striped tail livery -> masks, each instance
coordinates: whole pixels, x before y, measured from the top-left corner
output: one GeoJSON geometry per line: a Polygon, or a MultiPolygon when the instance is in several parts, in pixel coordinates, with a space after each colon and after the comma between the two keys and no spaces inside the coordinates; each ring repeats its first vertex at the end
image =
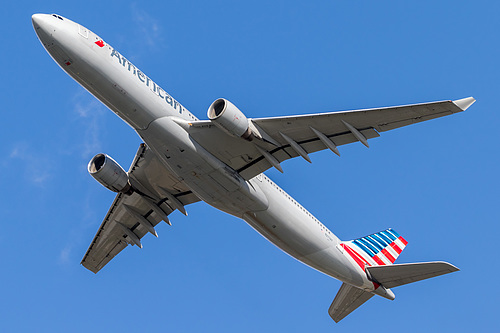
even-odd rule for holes
{"type": "Polygon", "coordinates": [[[386,265],[393,264],[408,243],[406,240],[395,231],[391,229],[387,229],[387,230],[353,240],[341,243],[341,245],[344,249],[360,267],[364,270],[366,266],[386,265]]]}
{"type": "Polygon", "coordinates": [[[361,281],[354,285],[344,282],[338,292],[329,309],[329,315],[337,323],[372,297],[378,295],[391,300],[396,298],[391,288],[453,272],[458,271],[457,267],[445,262],[431,262],[400,264],[393,264],[409,242],[392,229],[388,229],[370,235],[349,241],[342,242],[337,246],[361,277],[361,281]]]}

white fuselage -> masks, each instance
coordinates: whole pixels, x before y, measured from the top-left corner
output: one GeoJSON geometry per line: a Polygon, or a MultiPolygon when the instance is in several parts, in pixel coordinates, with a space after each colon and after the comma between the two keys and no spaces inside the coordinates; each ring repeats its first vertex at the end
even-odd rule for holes
{"type": "Polygon", "coordinates": [[[243,219],[269,241],[296,259],[328,275],[355,286],[377,293],[372,282],[368,280],[365,273],[339,247],[340,240],[310,213],[267,177],[262,174],[248,181],[244,180],[234,171],[207,151],[188,134],[188,122],[198,119],[119,53],[92,32],[70,20],[52,15],[36,14],[32,20],[37,34],[47,50],[61,68],[132,127],[169,170],[181,180],[201,199],[216,208],[243,219]]]}

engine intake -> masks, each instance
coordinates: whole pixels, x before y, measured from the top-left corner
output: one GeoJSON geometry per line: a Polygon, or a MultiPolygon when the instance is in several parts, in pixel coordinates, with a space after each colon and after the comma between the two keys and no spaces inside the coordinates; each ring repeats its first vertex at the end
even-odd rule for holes
{"type": "Polygon", "coordinates": [[[106,188],[114,192],[121,192],[127,194],[132,194],[132,188],[130,184],[128,175],[120,165],[116,161],[106,154],[98,154],[92,158],[88,165],[88,171],[90,175],[106,188]]]}
{"type": "Polygon", "coordinates": [[[208,110],[208,118],[218,127],[231,136],[240,137],[248,140],[252,140],[252,131],[250,127],[249,121],[245,115],[235,106],[228,100],[221,98],[212,103],[208,110]]]}

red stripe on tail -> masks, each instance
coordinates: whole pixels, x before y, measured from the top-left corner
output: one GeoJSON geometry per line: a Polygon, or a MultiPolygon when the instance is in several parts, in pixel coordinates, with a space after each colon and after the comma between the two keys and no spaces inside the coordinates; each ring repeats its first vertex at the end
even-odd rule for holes
{"type": "Polygon", "coordinates": [[[376,255],[371,258],[379,265],[385,265],[385,263],[376,255]]]}
{"type": "Polygon", "coordinates": [[[383,250],[381,251],[387,258],[387,260],[388,258],[390,262],[393,263],[395,262],[395,258],[385,249],[381,249],[383,250]]]}
{"type": "Polygon", "coordinates": [[[395,242],[392,242],[390,245],[396,252],[398,255],[401,254],[402,250],[395,242]]]}
{"type": "Polygon", "coordinates": [[[340,244],[356,262],[360,267],[360,268],[364,270],[366,264],[370,266],[358,253],[348,246],[344,244],[340,244]]]}

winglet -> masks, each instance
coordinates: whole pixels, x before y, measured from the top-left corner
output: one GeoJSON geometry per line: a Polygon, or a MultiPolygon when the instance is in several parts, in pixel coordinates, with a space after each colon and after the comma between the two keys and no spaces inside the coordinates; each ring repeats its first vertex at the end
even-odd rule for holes
{"type": "Polygon", "coordinates": [[[457,106],[463,111],[464,111],[473,104],[476,100],[472,97],[467,97],[469,98],[465,98],[453,101],[453,103],[457,106]]]}

